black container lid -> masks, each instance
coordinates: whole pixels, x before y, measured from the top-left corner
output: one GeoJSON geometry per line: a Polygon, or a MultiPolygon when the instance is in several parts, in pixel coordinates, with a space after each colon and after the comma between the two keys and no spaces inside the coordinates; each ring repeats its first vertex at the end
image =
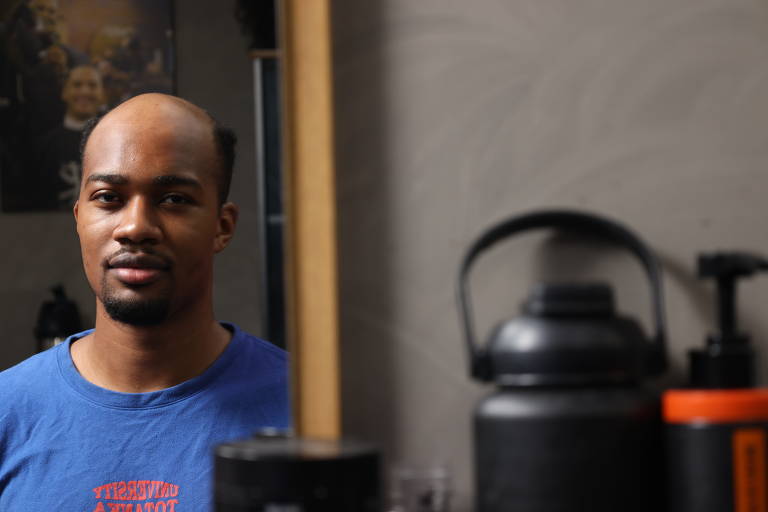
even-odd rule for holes
{"type": "Polygon", "coordinates": [[[217,512],[262,511],[268,506],[294,506],[303,511],[372,512],[379,510],[379,454],[366,444],[350,441],[331,441],[274,436],[262,437],[219,445],[215,451],[215,500],[217,512]]]}
{"type": "Polygon", "coordinates": [[[647,374],[653,347],[647,340],[639,324],[633,319],[615,314],[612,288],[605,283],[540,283],[534,287],[528,299],[522,306],[523,315],[501,325],[494,332],[487,349],[490,371],[494,381],[500,386],[539,386],[634,382],[647,374]]]}
{"type": "Polygon", "coordinates": [[[607,283],[539,283],[534,286],[528,298],[523,305],[523,312],[530,315],[545,317],[569,316],[574,317],[607,317],[614,314],[614,302],[613,291],[607,283]]]}
{"type": "Polygon", "coordinates": [[[286,436],[270,436],[260,435],[254,438],[243,441],[221,444],[216,449],[217,457],[242,461],[263,461],[276,460],[291,461],[299,463],[303,461],[334,461],[369,456],[372,452],[371,448],[365,444],[353,441],[337,441],[301,438],[286,436]]]}
{"type": "Polygon", "coordinates": [[[716,334],[708,337],[707,345],[701,349],[693,349],[689,351],[690,387],[706,389],[749,388],[755,385],[754,351],[749,343],[749,339],[746,335],[730,336],[727,342],[723,342],[716,334]]]}

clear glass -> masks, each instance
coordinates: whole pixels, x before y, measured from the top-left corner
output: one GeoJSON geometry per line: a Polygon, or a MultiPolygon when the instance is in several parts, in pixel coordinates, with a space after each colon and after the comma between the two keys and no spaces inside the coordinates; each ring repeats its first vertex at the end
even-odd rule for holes
{"type": "Polygon", "coordinates": [[[423,467],[396,467],[392,473],[391,500],[390,512],[450,512],[449,504],[451,492],[450,485],[450,476],[448,470],[443,466],[435,465],[423,467]]]}

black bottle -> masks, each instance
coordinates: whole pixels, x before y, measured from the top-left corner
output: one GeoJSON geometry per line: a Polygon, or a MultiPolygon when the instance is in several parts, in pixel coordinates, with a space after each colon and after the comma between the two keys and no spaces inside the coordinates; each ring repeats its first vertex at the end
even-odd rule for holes
{"type": "Polygon", "coordinates": [[[717,287],[718,332],[709,336],[705,348],[689,351],[690,378],[688,388],[669,390],[663,396],[663,408],[666,427],[669,510],[676,512],[768,512],[768,389],[754,388],[754,353],[747,335],[738,331],[736,316],[736,288],[737,280],[768,269],[768,261],[759,256],[742,252],[702,253],[697,260],[699,277],[715,279],[717,287]]]}
{"type": "Polygon", "coordinates": [[[660,268],[653,254],[640,239],[618,223],[590,214],[567,211],[546,211],[512,218],[486,231],[468,250],[459,273],[459,299],[474,378],[494,384],[497,389],[477,406],[474,416],[476,507],[477,512],[572,512],[578,510],[594,512],[643,512],[664,510],[662,432],[659,395],[643,383],[647,377],[661,373],[665,366],[664,322],[660,268]],[[633,252],[645,269],[651,284],[656,333],[649,339],[635,320],[615,313],[612,291],[608,285],[591,283],[544,284],[534,288],[519,317],[499,325],[483,349],[475,343],[467,294],[468,271],[476,256],[496,242],[519,232],[543,228],[565,229],[608,239],[633,252]]]}

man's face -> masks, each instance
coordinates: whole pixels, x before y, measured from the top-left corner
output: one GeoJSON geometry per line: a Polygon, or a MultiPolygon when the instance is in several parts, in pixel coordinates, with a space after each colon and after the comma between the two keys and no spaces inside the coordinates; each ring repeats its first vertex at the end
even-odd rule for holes
{"type": "Polygon", "coordinates": [[[29,4],[30,7],[35,14],[39,29],[43,31],[51,31],[56,27],[57,3],[55,0],[32,0],[29,4]]]}
{"type": "Polygon", "coordinates": [[[132,325],[156,325],[180,311],[191,310],[211,297],[213,255],[226,246],[233,233],[237,212],[234,205],[219,206],[216,175],[219,169],[209,125],[186,112],[127,108],[120,112],[114,111],[97,126],[89,140],[83,167],[83,183],[75,210],[85,272],[91,286],[107,312],[113,319],[132,325]]]}
{"type": "Polygon", "coordinates": [[[70,72],[62,91],[62,98],[67,106],[67,114],[80,121],[84,121],[96,116],[104,100],[104,97],[101,78],[99,73],[96,69],[86,66],[81,66],[75,68],[70,72]]]}

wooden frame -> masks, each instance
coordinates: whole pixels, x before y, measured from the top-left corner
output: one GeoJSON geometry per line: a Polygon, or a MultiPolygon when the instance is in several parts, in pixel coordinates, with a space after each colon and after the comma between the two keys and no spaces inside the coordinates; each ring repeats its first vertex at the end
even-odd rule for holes
{"type": "Polygon", "coordinates": [[[284,182],[286,260],[287,336],[292,362],[292,389],[294,412],[294,425],[299,435],[312,438],[337,439],[340,435],[340,416],[335,188],[330,29],[330,0],[283,0],[280,4],[280,46],[283,50],[284,182]]]}

